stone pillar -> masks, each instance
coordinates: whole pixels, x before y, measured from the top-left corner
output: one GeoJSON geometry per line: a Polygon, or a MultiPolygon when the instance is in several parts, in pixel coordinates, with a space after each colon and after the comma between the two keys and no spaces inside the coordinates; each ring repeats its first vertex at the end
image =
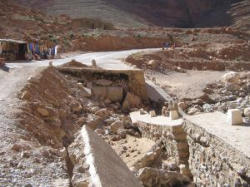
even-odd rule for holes
{"type": "Polygon", "coordinates": [[[94,58],[91,62],[93,67],[97,67],[97,64],[95,59],[94,58]]]}
{"type": "Polygon", "coordinates": [[[178,114],[177,110],[170,110],[170,119],[173,120],[177,120],[179,118],[179,114],[178,114]]]}
{"type": "Polygon", "coordinates": [[[229,124],[232,125],[241,125],[243,123],[243,119],[241,113],[242,112],[238,109],[231,109],[227,111],[229,112],[228,113],[227,115],[229,124]]]}

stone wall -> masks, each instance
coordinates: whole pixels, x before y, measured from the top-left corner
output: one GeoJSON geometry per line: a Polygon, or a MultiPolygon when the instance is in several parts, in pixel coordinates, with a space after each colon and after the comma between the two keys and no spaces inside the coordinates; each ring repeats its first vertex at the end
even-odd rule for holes
{"type": "Polygon", "coordinates": [[[137,122],[136,125],[140,130],[143,136],[151,139],[155,141],[162,141],[165,147],[167,155],[170,157],[174,157],[178,165],[183,164],[186,166],[185,174],[190,177],[193,176],[194,183],[198,186],[250,186],[250,158],[241,153],[219,138],[209,133],[204,129],[194,124],[187,120],[185,120],[182,125],[172,126],[165,125],[165,126],[150,124],[142,122],[137,122]]]}
{"type": "Polygon", "coordinates": [[[246,186],[250,185],[250,158],[248,158],[244,155],[219,138],[207,132],[202,128],[188,121],[185,121],[184,130],[187,134],[187,140],[189,147],[189,165],[192,173],[194,177],[194,182],[199,186],[205,185],[208,186],[216,186],[220,185],[229,186],[246,186]]]}
{"type": "Polygon", "coordinates": [[[104,77],[108,79],[108,77],[115,77],[113,76],[119,77],[119,79],[128,81],[128,91],[133,93],[138,96],[143,100],[147,100],[148,96],[147,95],[146,85],[145,83],[144,74],[142,70],[112,70],[88,68],[85,68],[61,67],[56,68],[61,72],[65,74],[69,74],[73,76],[81,78],[83,76],[91,79],[92,80],[94,76],[99,75],[104,77]]]}
{"type": "Polygon", "coordinates": [[[154,125],[143,122],[137,122],[136,125],[139,129],[141,132],[143,137],[146,137],[151,139],[157,142],[160,141],[164,145],[166,153],[167,156],[175,158],[175,160],[176,164],[181,165],[181,164],[185,165],[185,169],[183,169],[183,174],[191,178],[192,178],[192,176],[189,169],[189,165],[188,161],[189,157],[189,150],[186,136],[187,136],[183,129],[183,122],[179,125],[169,126],[158,125],[154,125]]]}

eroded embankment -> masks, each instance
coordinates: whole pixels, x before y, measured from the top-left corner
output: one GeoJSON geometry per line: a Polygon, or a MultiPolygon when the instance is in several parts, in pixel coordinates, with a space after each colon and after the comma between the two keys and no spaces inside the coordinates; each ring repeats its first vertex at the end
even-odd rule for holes
{"type": "Polygon", "coordinates": [[[74,47],[71,50],[96,51],[106,51],[125,50],[134,49],[153,48],[157,48],[162,46],[162,41],[167,41],[168,39],[167,37],[163,38],[157,37],[152,37],[140,36],[140,34],[133,36],[133,34],[130,35],[122,37],[118,36],[106,35],[94,37],[93,36],[87,37],[80,37],[72,42],[74,47]]]}
{"type": "MultiPolygon", "coordinates": [[[[3,149],[1,149],[1,185],[6,186],[40,186],[75,186],[88,184],[89,180],[88,166],[85,162],[84,149],[85,143],[78,133],[85,124],[94,130],[98,128],[102,132],[106,132],[103,128],[115,122],[123,125],[122,120],[125,116],[122,113],[122,106],[125,110],[129,107],[142,105],[140,98],[132,93],[126,95],[130,88],[124,90],[127,86],[126,80],[120,79],[117,76],[105,75],[112,80],[104,80],[100,73],[87,80],[83,76],[76,78],[61,73],[54,67],[48,67],[32,77],[30,77],[27,83],[20,93],[18,103],[20,103],[19,109],[12,108],[12,113],[16,113],[16,121],[11,122],[14,124],[6,124],[6,141],[0,144],[3,149]],[[102,96],[106,97],[105,103],[98,100],[102,96]],[[131,99],[137,103],[131,104],[131,99]],[[96,86],[92,89],[92,83],[96,86]],[[102,90],[110,91],[102,93],[102,90]],[[124,88],[121,86],[125,84],[124,88]]],[[[124,132],[115,133],[111,134],[109,138],[118,139],[125,136],[124,132]]],[[[134,129],[127,125],[126,129],[131,135],[138,133],[134,129]]],[[[107,128],[108,135],[110,133],[107,128]]]]}
{"type": "MultiPolygon", "coordinates": [[[[50,66],[29,79],[28,83],[21,91],[19,95],[20,108],[12,111],[16,113],[16,120],[11,124],[18,129],[14,132],[8,125],[7,128],[9,145],[0,144],[5,151],[1,153],[2,171],[0,184],[6,186],[56,186],[60,187],[83,186],[96,183],[96,174],[99,178],[102,185],[106,185],[121,182],[121,186],[141,186],[135,176],[129,171],[128,166],[137,174],[139,179],[144,185],[150,187],[159,184],[189,184],[190,180],[175,171],[171,171],[162,168],[162,160],[164,151],[159,144],[155,144],[145,138],[141,139],[140,131],[132,123],[126,112],[136,110],[140,107],[148,108],[143,103],[143,94],[133,87],[131,83],[137,79],[142,81],[141,73],[136,71],[132,73],[127,72],[107,71],[92,67],[79,66],[77,72],[75,67],[70,71],[66,68],[58,68],[62,71],[69,71],[65,74],[60,73],[57,68],[50,66]],[[118,156],[114,151],[118,152],[122,149],[118,156]],[[83,131],[83,126],[88,126],[83,131]],[[108,144],[112,145],[113,151],[108,144]],[[157,181],[152,180],[157,177],[157,181]],[[141,98],[135,93],[140,94],[141,98]],[[139,144],[143,146],[142,150],[139,144]]],[[[136,86],[140,89],[137,82],[136,86]]]]}
{"type": "MultiPolygon", "coordinates": [[[[19,143],[13,145],[10,155],[16,155],[16,164],[12,165],[9,169],[17,173],[18,176],[14,184],[21,185],[29,184],[33,186],[41,185],[48,186],[71,186],[86,185],[90,183],[89,165],[85,163],[86,160],[84,150],[85,142],[78,133],[85,124],[94,130],[99,126],[105,125],[105,120],[111,118],[112,120],[108,122],[109,124],[117,120],[120,121],[123,116],[120,107],[123,98],[129,107],[131,103],[123,97],[123,87],[114,86],[110,88],[113,91],[110,100],[106,98],[106,104],[98,101],[98,89],[103,89],[100,85],[96,90],[95,98],[91,98],[92,89],[83,86],[89,82],[82,77],[77,79],[70,76],[61,74],[57,69],[51,66],[43,70],[36,76],[30,78],[28,84],[24,87],[19,95],[20,99],[24,101],[20,109],[18,117],[20,121],[19,129],[26,132],[26,136],[21,138],[19,143]],[[113,111],[118,109],[118,113],[113,111]],[[109,109],[105,108],[109,106],[109,109]]],[[[94,79],[98,83],[107,87],[106,84],[111,85],[111,81],[101,79],[101,74],[94,79]]],[[[10,179],[9,182],[3,184],[12,184],[14,180],[10,179]]],[[[134,133],[132,128],[129,133],[134,133]]],[[[130,97],[134,98],[131,92],[130,97]]],[[[136,96],[139,101],[140,99],[136,96]]]]}
{"type": "Polygon", "coordinates": [[[41,72],[37,78],[30,78],[29,82],[20,95],[20,97],[23,101],[15,99],[19,105],[18,110],[14,104],[11,113],[17,117],[9,123],[5,123],[6,132],[7,136],[4,138],[8,139],[8,144],[1,143],[2,150],[1,171],[1,185],[6,186],[37,186],[41,185],[46,186],[69,186],[70,182],[69,178],[70,178],[66,161],[67,152],[64,146],[63,139],[67,132],[64,131],[63,126],[65,127],[63,123],[64,118],[60,112],[62,107],[68,102],[64,100],[71,95],[65,86],[66,82],[64,78],[49,68],[41,72]]]}
{"type": "MultiPolygon", "coordinates": [[[[21,121],[21,127],[28,132],[30,139],[36,141],[38,144],[39,149],[43,149],[47,150],[48,154],[41,154],[40,159],[44,159],[43,165],[49,165],[44,169],[39,169],[43,172],[44,170],[47,174],[45,176],[41,176],[42,178],[53,171],[48,170],[50,165],[47,163],[63,165],[59,171],[53,172],[55,176],[45,183],[39,182],[36,180],[31,180],[27,179],[32,185],[41,184],[52,186],[59,186],[62,184],[54,184],[60,181],[65,181],[63,185],[67,186],[72,185],[71,178],[73,174],[72,172],[73,168],[71,159],[70,161],[67,147],[74,139],[74,135],[81,127],[83,125],[75,120],[82,115],[84,111],[82,106],[84,93],[78,91],[77,85],[70,82],[53,67],[49,67],[42,71],[38,76],[30,78],[29,82],[22,91],[19,97],[26,102],[22,105],[22,114],[20,115],[21,121]],[[50,155],[49,153],[52,149],[54,154],[50,155]],[[65,173],[63,178],[61,173],[65,173]]],[[[30,160],[34,159],[31,155],[30,160]]],[[[35,177],[40,176],[37,173],[35,177]]],[[[57,166],[53,166],[52,169],[57,166]]]]}

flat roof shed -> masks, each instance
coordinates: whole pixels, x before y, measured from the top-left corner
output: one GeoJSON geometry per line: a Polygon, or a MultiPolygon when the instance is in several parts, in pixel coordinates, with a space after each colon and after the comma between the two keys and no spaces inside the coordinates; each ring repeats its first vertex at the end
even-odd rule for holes
{"type": "Polygon", "coordinates": [[[27,51],[27,43],[26,41],[10,39],[0,39],[0,58],[4,58],[7,61],[21,60],[25,60],[25,55],[27,51]]]}

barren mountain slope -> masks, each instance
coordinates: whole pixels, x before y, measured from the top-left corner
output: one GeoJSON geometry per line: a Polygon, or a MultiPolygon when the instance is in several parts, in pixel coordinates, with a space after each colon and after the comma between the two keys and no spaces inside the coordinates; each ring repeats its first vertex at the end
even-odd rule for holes
{"type": "Polygon", "coordinates": [[[81,17],[100,18],[106,21],[111,22],[119,26],[133,26],[131,27],[147,25],[167,26],[188,27],[201,26],[203,27],[236,25],[244,28],[248,24],[250,16],[249,15],[250,0],[170,0],[104,0],[45,0],[47,1],[39,0],[15,0],[26,6],[29,6],[41,9],[51,14],[67,14],[73,17],[81,17]]]}
{"type": "Polygon", "coordinates": [[[51,16],[34,9],[21,6],[11,0],[10,1],[0,0],[0,18],[1,22],[0,27],[0,38],[9,38],[28,41],[38,41],[41,43],[49,43],[61,45],[61,51],[84,50],[114,50],[157,47],[161,45],[161,38],[168,35],[157,37],[153,32],[142,35],[138,31],[133,32],[121,31],[115,29],[112,24],[96,19],[85,18],[73,19],[67,16],[51,16]],[[122,41],[126,40],[126,42],[122,41]]]}

